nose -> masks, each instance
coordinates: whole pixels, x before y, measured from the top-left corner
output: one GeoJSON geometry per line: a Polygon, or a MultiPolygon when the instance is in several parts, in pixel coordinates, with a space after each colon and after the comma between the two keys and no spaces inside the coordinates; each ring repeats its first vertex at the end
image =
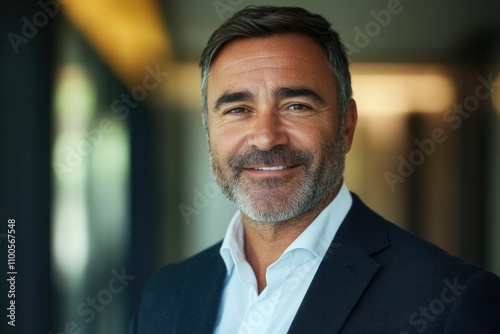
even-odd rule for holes
{"type": "Polygon", "coordinates": [[[248,144],[258,148],[259,149],[265,151],[271,150],[275,146],[288,144],[289,138],[280,115],[274,110],[268,109],[261,111],[257,111],[253,118],[253,122],[251,125],[251,133],[248,140],[248,144]]]}

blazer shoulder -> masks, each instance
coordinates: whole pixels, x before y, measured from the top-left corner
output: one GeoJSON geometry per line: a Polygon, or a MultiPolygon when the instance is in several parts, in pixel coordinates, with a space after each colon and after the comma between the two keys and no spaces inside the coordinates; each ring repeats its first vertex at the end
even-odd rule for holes
{"type": "Polygon", "coordinates": [[[417,269],[420,268],[419,272],[423,273],[427,270],[434,272],[439,272],[462,273],[467,276],[482,268],[475,264],[469,263],[462,259],[449,253],[436,245],[390,222],[386,221],[388,235],[391,247],[388,249],[388,253],[396,259],[406,262],[417,269]]]}
{"type": "Polygon", "coordinates": [[[352,209],[353,213],[348,216],[344,234],[349,236],[349,240],[354,240],[357,245],[367,251],[385,264],[391,267],[396,264],[401,268],[411,269],[421,273],[427,271],[434,273],[463,273],[467,276],[481,268],[479,266],[468,263],[461,259],[448,253],[442,249],[421,237],[414,234],[406,230],[387,220],[367,207],[355,194],[353,197],[354,201],[352,209]]]}
{"type": "Polygon", "coordinates": [[[181,285],[187,282],[186,278],[190,276],[191,278],[198,277],[202,274],[224,265],[223,261],[218,253],[222,242],[216,244],[187,259],[180,262],[166,265],[162,267],[151,276],[146,286],[146,290],[153,290],[155,291],[167,288],[181,285]]]}
{"type": "MultiPolygon", "coordinates": [[[[477,265],[469,263],[448,253],[437,246],[388,221],[364,205],[358,197],[353,196],[354,200],[352,208],[338,232],[337,243],[351,249],[358,254],[362,251],[366,258],[377,264],[379,269],[366,286],[360,298],[350,314],[350,321],[345,322],[342,333],[373,333],[374,326],[380,329],[379,333],[410,332],[422,332],[427,329],[436,333],[490,333],[492,328],[498,329],[498,303],[500,299],[500,278],[477,265]],[[473,331],[475,327],[488,329],[484,331],[473,331]]],[[[329,273],[336,273],[341,263],[329,266],[329,273]]],[[[356,270],[358,276],[370,268],[366,266],[356,270]]],[[[354,256],[344,256],[346,263],[354,256]]]]}
{"type": "Polygon", "coordinates": [[[186,260],[179,263],[167,265],[161,268],[150,277],[143,291],[137,315],[133,325],[137,333],[175,333],[200,332],[201,328],[207,332],[212,328],[216,317],[221,290],[226,272],[224,263],[218,252],[221,243],[219,243],[186,260]],[[193,329],[194,323],[198,325],[198,332],[193,329]]]}
{"type": "Polygon", "coordinates": [[[456,302],[453,304],[448,321],[447,321],[445,333],[492,333],[497,332],[500,327],[500,291],[500,278],[494,274],[481,269],[475,272],[465,283],[458,286],[460,289],[460,295],[456,302]]]}

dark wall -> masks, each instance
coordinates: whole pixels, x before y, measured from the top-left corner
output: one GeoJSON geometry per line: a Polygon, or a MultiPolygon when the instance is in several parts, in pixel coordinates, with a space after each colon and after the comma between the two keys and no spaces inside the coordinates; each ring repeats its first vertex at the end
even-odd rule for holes
{"type": "Polygon", "coordinates": [[[26,20],[33,23],[33,15],[40,11],[39,5],[34,1],[21,1],[4,1],[0,16],[1,32],[0,91],[0,233],[3,233],[0,245],[1,253],[0,260],[1,304],[0,333],[49,333],[52,305],[50,295],[49,265],[50,239],[49,229],[51,201],[50,156],[51,134],[50,103],[52,76],[51,33],[54,19],[48,18],[45,22],[43,15],[38,17],[40,26],[32,29],[27,28],[26,20]],[[7,303],[6,269],[7,265],[7,241],[5,237],[8,219],[15,219],[16,281],[15,301],[16,309],[16,327],[7,325],[6,311],[7,303]]]}

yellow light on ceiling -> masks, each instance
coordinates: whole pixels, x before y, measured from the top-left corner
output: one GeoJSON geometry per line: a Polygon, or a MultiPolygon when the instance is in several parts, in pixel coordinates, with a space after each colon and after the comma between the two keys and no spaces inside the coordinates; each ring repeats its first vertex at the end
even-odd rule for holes
{"type": "Polygon", "coordinates": [[[364,63],[362,64],[352,64],[351,69],[354,98],[361,113],[378,115],[385,114],[396,114],[412,112],[442,112],[451,106],[455,98],[455,93],[452,82],[446,72],[442,67],[435,65],[401,64],[376,64],[364,63]]]}
{"type": "Polygon", "coordinates": [[[130,1],[116,0],[86,0],[84,1],[70,1],[62,7],[67,16],[77,27],[103,57],[120,78],[130,87],[140,84],[145,74],[145,67],[167,62],[170,63],[172,53],[170,40],[157,3],[153,0],[130,1]]]}

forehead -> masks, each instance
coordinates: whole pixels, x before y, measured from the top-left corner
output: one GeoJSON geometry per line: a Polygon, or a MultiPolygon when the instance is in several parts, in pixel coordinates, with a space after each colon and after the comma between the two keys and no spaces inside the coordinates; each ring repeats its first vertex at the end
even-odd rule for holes
{"type": "Polygon", "coordinates": [[[224,88],[224,90],[242,88],[249,89],[248,85],[263,83],[270,85],[322,86],[331,89],[335,84],[327,56],[319,44],[309,37],[301,35],[291,34],[287,35],[277,35],[265,37],[239,39],[231,42],[224,46],[212,63],[208,82],[208,98],[216,90],[224,88]]]}

